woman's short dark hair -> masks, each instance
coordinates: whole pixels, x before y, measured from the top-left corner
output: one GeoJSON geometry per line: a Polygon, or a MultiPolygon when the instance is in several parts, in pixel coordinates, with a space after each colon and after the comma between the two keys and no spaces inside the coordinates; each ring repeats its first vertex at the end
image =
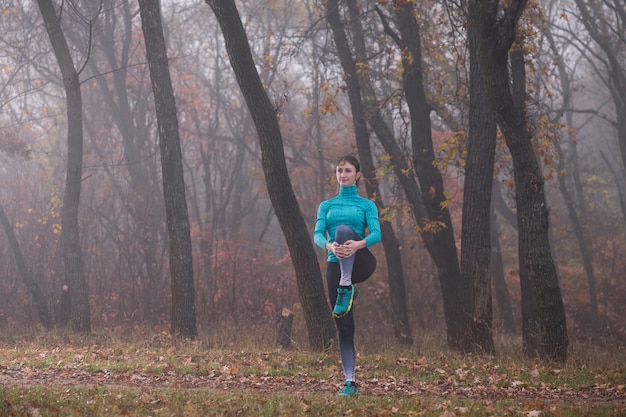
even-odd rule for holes
{"type": "Polygon", "coordinates": [[[339,165],[344,162],[347,162],[354,166],[356,170],[356,172],[360,172],[361,168],[360,169],[360,164],[357,158],[351,155],[346,155],[342,157],[337,161],[337,165],[339,165]]]}

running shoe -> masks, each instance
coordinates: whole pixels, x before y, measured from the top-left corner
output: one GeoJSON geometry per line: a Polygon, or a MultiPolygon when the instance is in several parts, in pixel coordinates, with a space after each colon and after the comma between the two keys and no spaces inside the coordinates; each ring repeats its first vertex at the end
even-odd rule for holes
{"type": "Polygon", "coordinates": [[[355,289],[354,285],[350,285],[349,287],[339,287],[337,291],[337,296],[336,303],[333,310],[333,316],[336,318],[340,318],[346,315],[351,309],[353,304],[355,289]]]}
{"type": "Polygon", "coordinates": [[[339,392],[338,396],[341,397],[357,397],[358,395],[358,391],[356,383],[353,381],[345,381],[344,385],[341,391],[339,392]]]}

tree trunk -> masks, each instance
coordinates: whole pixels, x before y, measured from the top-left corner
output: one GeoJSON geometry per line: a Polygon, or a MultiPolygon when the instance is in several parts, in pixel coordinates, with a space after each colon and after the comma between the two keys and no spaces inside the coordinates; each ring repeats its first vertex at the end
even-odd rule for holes
{"type": "MultiPolygon", "coordinates": [[[[578,244],[584,271],[587,278],[589,298],[589,322],[585,324],[594,332],[598,330],[599,319],[598,310],[597,288],[593,265],[593,256],[592,252],[588,247],[585,237],[582,223],[575,206],[572,195],[569,191],[563,174],[558,174],[558,181],[559,189],[563,196],[572,225],[575,237],[578,244]]],[[[561,146],[557,144],[557,151],[560,156],[559,161],[559,172],[565,172],[564,164],[565,156],[561,146]]]]}
{"type": "MultiPolygon", "coordinates": [[[[163,274],[157,258],[159,229],[158,217],[163,215],[156,209],[161,207],[161,201],[155,201],[157,186],[151,177],[149,169],[145,163],[139,164],[138,161],[147,161],[145,151],[151,151],[149,142],[139,134],[134,118],[138,117],[137,110],[133,111],[129,96],[127,83],[128,71],[124,70],[129,64],[128,57],[133,38],[132,17],[128,2],[124,2],[121,8],[123,23],[123,30],[113,23],[117,9],[107,11],[102,26],[103,48],[110,67],[117,70],[112,73],[113,82],[110,90],[105,76],[96,79],[100,86],[104,100],[110,109],[113,120],[121,134],[127,168],[130,176],[130,185],[134,198],[130,199],[129,212],[135,224],[143,258],[143,266],[138,267],[137,273],[141,280],[142,292],[140,306],[142,319],[153,324],[157,323],[162,315],[165,295],[160,282],[163,274]]],[[[94,73],[97,71],[94,63],[94,73]]]]}
{"type": "Polygon", "coordinates": [[[278,332],[276,342],[277,345],[284,348],[289,348],[291,344],[292,338],[291,334],[294,315],[293,312],[285,308],[283,308],[278,318],[278,332]]]}
{"type": "MultiPolygon", "coordinates": [[[[490,219],[491,250],[490,273],[492,277],[492,281],[494,296],[498,310],[502,329],[507,333],[511,334],[515,333],[516,328],[512,308],[510,296],[505,279],[504,268],[498,230],[498,225],[496,221],[496,214],[492,204],[490,219]]],[[[497,188],[497,183],[494,179],[494,185],[492,189],[492,196],[496,193],[501,192],[497,188]]]]}
{"type": "Polygon", "coordinates": [[[516,106],[510,89],[511,81],[509,70],[508,54],[514,39],[518,20],[526,4],[526,0],[512,1],[504,12],[481,1],[473,0],[469,2],[470,14],[475,19],[468,23],[482,32],[481,43],[484,76],[491,105],[497,115],[497,120],[511,154],[514,168],[519,237],[519,254],[520,268],[527,271],[533,297],[537,300],[541,344],[539,348],[539,355],[543,360],[566,361],[568,341],[565,313],[555,265],[552,258],[549,237],[548,213],[544,193],[544,179],[531,140],[531,134],[526,124],[524,109],[516,106]],[[497,16],[503,12],[508,18],[500,21],[497,16]]]}
{"type": "Polygon", "coordinates": [[[85,277],[80,241],[78,216],[82,179],[83,142],[82,98],[78,74],[74,66],[69,48],[61,27],[59,18],[51,0],[38,0],[39,8],[61,72],[66,95],[68,132],[67,168],[63,206],[61,215],[62,231],[62,240],[65,270],[71,301],[71,308],[70,327],[76,332],[91,332],[90,310],[87,285],[85,277]]]}
{"type": "Polygon", "coordinates": [[[287,243],[296,273],[299,293],[308,330],[310,344],[313,349],[322,350],[329,349],[336,332],[324,290],[321,274],[314,247],[291,184],[286,164],[281,133],[275,109],[268,97],[255,66],[248,41],[237,9],[233,0],[205,0],[216,16],[223,33],[227,50],[233,70],[258,132],[262,156],[262,164],[269,196],[287,243]]]}
{"type": "Polygon", "coordinates": [[[195,338],[197,334],[191,239],[187,204],[185,196],[185,189],[176,104],[169,69],[166,46],[161,20],[159,2],[155,0],[139,0],[140,12],[145,45],[155,103],[159,135],[163,189],[165,203],[166,219],[169,237],[169,260],[171,279],[171,333],[189,338],[195,338]]]}
{"type": "MultiPolygon", "coordinates": [[[[402,151],[395,139],[390,127],[386,123],[381,113],[374,90],[367,79],[367,66],[362,66],[359,70],[360,79],[364,81],[360,86],[366,120],[371,126],[380,142],[390,158],[392,168],[404,192],[411,208],[416,224],[420,228],[422,238],[428,251],[436,265],[443,297],[443,305],[446,323],[448,343],[451,347],[458,348],[460,336],[460,307],[458,286],[459,272],[458,260],[456,256],[456,246],[448,240],[449,235],[440,234],[428,226],[431,219],[422,197],[419,187],[402,151]],[[449,249],[454,252],[454,256],[448,256],[451,252],[439,250],[443,247],[449,249]]],[[[343,39],[335,39],[340,59],[345,59],[341,66],[348,69],[352,60],[347,40],[344,34],[343,39]]],[[[339,15],[337,1],[327,3],[327,15],[331,26],[336,25],[342,25],[339,15]],[[339,23],[331,22],[332,18],[339,23]]],[[[382,13],[377,9],[385,25],[385,30],[403,50],[403,42],[389,27],[382,13]]],[[[408,59],[404,64],[408,68],[412,63],[412,59],[408,59]]],[[[411,89],[411,85],[405,83],[405,88],[411,89]]],[[[347,82],[353,82],[352,77],[348,77],[347,82]]]]}
{"type": "MultiPolygon", "coordinates": [[[[486,87],[481,66],[483,62],[480,55],[483,51],[478,47],[481,43],[481,33],[474,24],[468,27],[468,39],[470,59],[470,95],[468,147],[465,169],[465,180],[464,184],[461,246],[461,294],[463,313],[463,328],[462,349],[466,352],[480,352],[495,354],[492,330],[492,306],[491,283],[489,272],[491,256],[491,240],[490,225],[491,199],[496,141],[497,125],[489,104],[489,99],[484,93],[486,87]]],[[[476,18],[470,13],[470,21],[476,18]]]]}
{"type": "MultiPolygon", "coordinates": [[[[523,347],[525,354],[529,357],[536,357],[541,355],[541,335],[540,322],[538,303],[533,294],[532,284],[530,281],[529,270],[520,257],[520,283],[522,298],[521,308],[522,310],[522,329],[523,347]]],[[[526,81],[525,60],[522,45],[516,45],[515,48],[509,51],[511,73],[512,95],[513,105],[519,109],[525,109],[526,103],[526,81]]]]}
{"type": "Polygon", "coordinates": [[[456,348],[460,346],[461,334],[460,270],[457,250],[452,223],[444,192],[443,178],[435,162],[430,115],[431,111],[425,92],[422,70],[421,34],[419,25],[416,18],[415,3],[398,0],[394,1],[401,37],[398,42],[402,50],[403,76],[403,85],[410,114],[411,130],[412,160],[421,191],[423,200],[427,213],[427,223],[442,225],[432,232],[433,248],[431,255],[437,265],[447,328],[449,345],[456,348]]]}
{"type": "Polygon", "coordinates": [[[52,329],[52,323],[47,305],[44,297],[38,284],[33,278],[26,265],[25,260],[12,226],[1,204],[0,207],[0,221],[9,241],[10,246],[15,256],[17,268],[25,284],[30,291],[36,307],[40,323],[47,329],[52,329]]]}
{"type": "MultiPolygon", "coordinates": [[[[338,55],[345,75],[359,157],[361,161],[367,196],[375,202],[379,210],[384,209],[375,175],[375,170],[369,140],[370,136],[365,117],[364,106],[362,98],[362,85],[366,83],[366,70],[357,71],[357,64],[350,51],[345,28],[340,18],[337,0],[329,0],[327,4],[327,19],[332,30],[338,55]]],[[[389,221],[381,218],[381,242],[386,255],[390,296],[393,314],[392,322],[396,338],[403,343],[408,344],[412,342],[411,330],[409,322],[406,298],[405,283],[400,250],[400,245],[389,221]]],[[[353,17],[354,37],[358,56],[362,58],[365,54],[364,49],[364,37],[358,19],[357,4],[351,1],[347,3],[353,17]]]]}
{"type": "MultiPolygon", "coordinates": [[[[532,287],[529,281],[528,271],[524,264],[518,259],[519,269],[519,276],[521,296],[521,316],[522,328],[523,350],[526,356],[531,357],[537,357],[539,354],[540,341],[539,316],[537,301],[533,295],[532,291],[532,287]]],[[[492,193],[492,201],[494,206],[494,210],[498,211],[507,222],[512,227],[519,233],[518,226],[517,215],[511,211],[502,197],[502,192],[492,193]]]]}

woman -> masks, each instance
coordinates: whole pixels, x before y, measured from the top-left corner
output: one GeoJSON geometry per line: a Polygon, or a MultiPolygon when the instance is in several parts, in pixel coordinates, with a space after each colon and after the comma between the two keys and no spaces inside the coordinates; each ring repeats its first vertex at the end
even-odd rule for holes
{"type": "Polygon", "coordinates": [[[340,352],[345,379],[345,384],[339,395],[343,397],[357,396],[358,391],[355,381],[356,352],[354,342],[355,325],[352,310],[353,301],[356,297],[356,284],[364,281],[372,275],[376,266],[376,259],[368,248],[379,241],[381,237],[377,207],[371,200],[361,197],[356,190],[361,174],[359,161],[354,156],[345,156],[338,161],[336,168],[336,178],[340,187],[338,195],[321,203],[319,207],[313,236],[315,244],[327,250],[327,269],[326,274],[328,291],[338,332],[340,352]],[[370,232],[365,236],[366,229],[370,232]]]}

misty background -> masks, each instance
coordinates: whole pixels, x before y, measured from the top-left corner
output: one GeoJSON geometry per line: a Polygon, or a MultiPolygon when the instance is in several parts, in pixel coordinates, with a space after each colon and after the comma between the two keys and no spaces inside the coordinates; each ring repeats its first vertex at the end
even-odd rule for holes
{"type": "MultiPolygon", "coordinates": [[[[551,249],[557,270],[571,340],[625,343],[626,331],[624,164],[619,141],[624,134],[624,94],[613,82],[621,79],[626,90],[626,44],[617,1],[597,2],[596,16],[613,42],[610,55],[584,26],[584,17],[574,0],[529,5],[520,25],[525,33],[526,103],[535,150],[542,166],[549,216],[551,249]],[[588,252],[581,253],[581,238],[588,252]]],[[[234,76],[216,18],[205,2],[162,0],[161,10],[178,118],[193,257],[196,319],[201,332],[237,325],[272,338],[282,308],[295,312],[294,341],[302,340],[305,331],[293,264],[266,188],[257,131],[234,76]]],[[[96,328],[169,327],[171,302],[168,242],[154,102],[138,7],[135,1],[111,0],[102,2],[67,1],[60,21],[81,83],[84,140],[79,218],[80,239],[92,325],[96,328]]],[[[62,241],[61,213],[67,162],[67,107],[62,78],[36,2],[5,0],[0,19],[0,202],[21,249],[27,269],[39,288],[55,326],[68,324],[62,241]]],[[[311,233],[318,203],[337,192],[333,169],[340,155],[357,153],[344,76],[321,1],[237,1],[259,75],[279,117],[289,178],[305,221],[311,233]]],[[[429,104],[436,163],[442,177],[456,243],[460,253],[469,104],[469,62],[463,18],[451,2],[424,1],[415,3],[421,27],[424,83],[429,104]]],[[[384,147],[372,133],[370,142],[381,198],[386,208],[380,215],[392,225],[400,245],[409,323],[415,338],[426,332],[445,333],[445,321],[437,272],[384,147]]],[[[517,230],[511,157],[502,137],[497,138],[492,204],[496,237],[491,246],[500,248],[502,265],[491,265],[492,273],[503,276],[506,287],[493,293],[494,332],[520,333],[521,317],[517,230]]],[[[379,100],[380,110],[402,152],[411,155],[410,125],[402,77],[401,55],[375,8],[388,12],[389,2],[361,1],[359,18],[365,33],[368,76],[379,100]]],[[[0,233],[0,332],[38,325],[37,305],[21,274],[6,233],[0,233]]],[[[377,244],[378,270],[362,287],[357,308],[359,325],[385,340],[394,336],[393,311],[382,246],[377,244]]],[[[325,254],[317,247],[318,261],[324,272],[325,254]]]]}

